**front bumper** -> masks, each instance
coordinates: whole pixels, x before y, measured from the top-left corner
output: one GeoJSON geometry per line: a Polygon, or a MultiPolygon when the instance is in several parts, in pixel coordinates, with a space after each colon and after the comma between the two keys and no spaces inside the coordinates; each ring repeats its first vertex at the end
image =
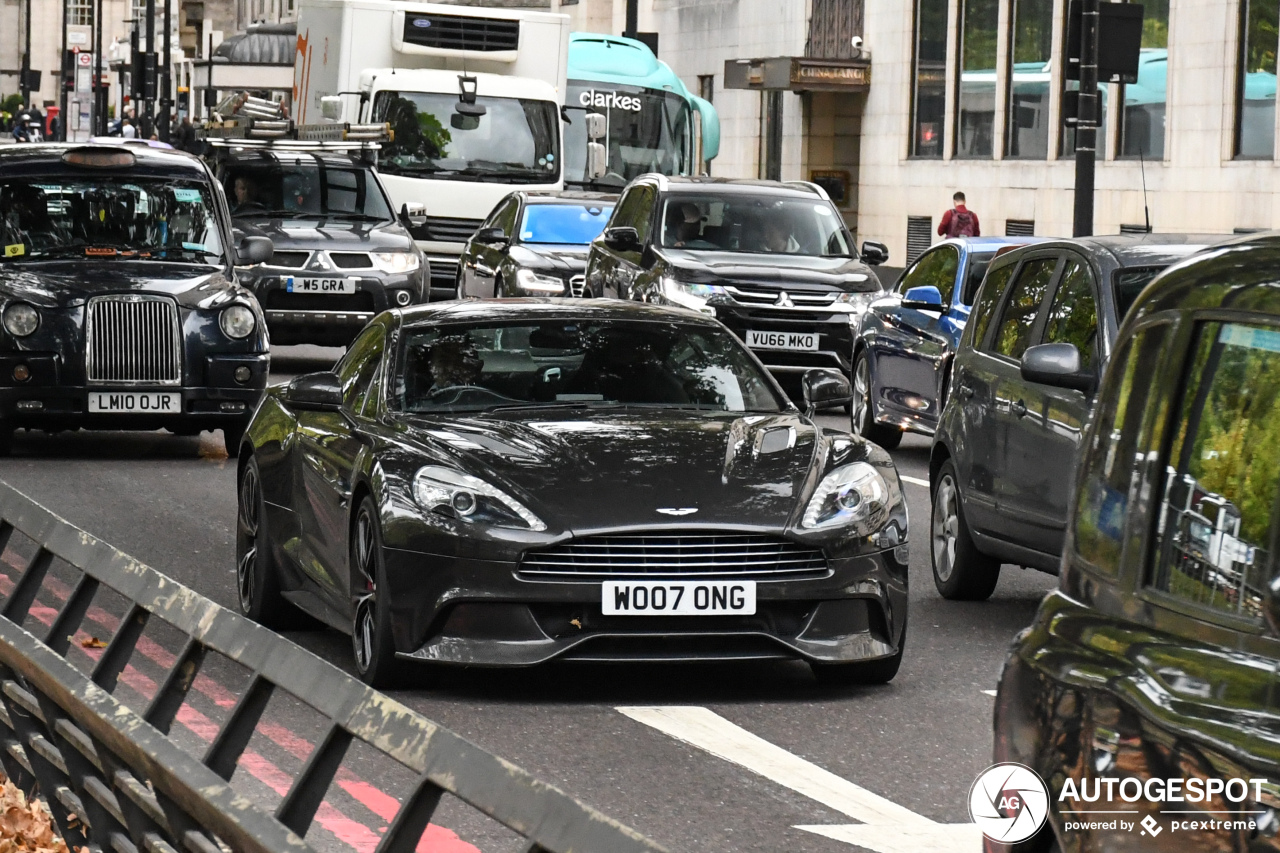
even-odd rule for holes
{"type": "Polygon", "coordinates": [[[421,268],[414,272],[402,274],[384,274],[370,270],[320,272],[305,270],[265,270],[253,279],[242,275],[242,283],[253,292],[262,306],[273,344],[311,343],[324,344],[347,344],[377,314],[388,309],[426,302],[424,280],[429,272],[421,268]],[[290,278],[341,278],[355,281],[355,292],[351,294],[318,294],[289,292],[288,285],[290,278]]]}
{"type": "Polygon", "coordinates": [[[791,333],[818,333],[817,351],[752,349],[756,356],[781,380],[798,379],[805,371],[815,368],[836,369],[851,377],[854,342],[854,326],[859,315],[843,312],[828,312],[772,308],[716,305],[716,317],[745,342],[749,331],[761,331],[791,333]]]}
{"type": "MultiPolygon", "coordinates": [[[[427,662],[485,666],[529,666],[557,659],[584,661],[666,661],[798,659],[821,663],[865,661],[890,656],[901,647],[907,608],[907,569],[890,550],[854,557],[830,559],[826,578],[758,581],[756,615],[690,616],[607,616],[602,613],[600,581],[532,581],[519,578],[517,563],[385,548],[385,563],[394,641],[400,657],[427,662]]],[[[619,576],[616,580],[659,580],[619,576]]]]}
{"type": "Polygon", "coordinates": [[[222,355],[206,357],[203,374],[207,381],[205,385],[101,385],[65,384],[59,381],[59,359],[54,355],[23,354],[0,354],[0,424],[4,429],[23,428],[58,429],[86,428],[95,429],[170,429],[176,431],[214,429],[246,423],[261,399],[267,383],[269,354],[222,355]],[[181,394],[181,410],[175,413],[89,413],[88,394],[99,391],[117,394],[164,392],[181,394]],[[13,380],[13,371],[20,363],[30,370],[30,378],[23,383],[13,380]],[[251,374],[246,382],[235,381],[235,370],[246,366],[251,374]]]}

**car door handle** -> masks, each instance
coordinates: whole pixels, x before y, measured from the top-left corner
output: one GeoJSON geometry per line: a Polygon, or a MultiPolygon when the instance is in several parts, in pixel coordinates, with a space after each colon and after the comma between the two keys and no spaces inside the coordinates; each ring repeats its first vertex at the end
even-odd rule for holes
{"type": "Polygon", "coordinates": [[[493,277],[494,271],[490,268],[477,263],[473,268],[476,275],[483,277],[493,277]]]}
{"type": "Polygon", "coordinates": [[[1011,409],[1012,413],[1018,417],[1022,417],[1026,415],[1028,411],[1028,408],[1023,400],[1018,400],[1012,404],[1011,409]]]}

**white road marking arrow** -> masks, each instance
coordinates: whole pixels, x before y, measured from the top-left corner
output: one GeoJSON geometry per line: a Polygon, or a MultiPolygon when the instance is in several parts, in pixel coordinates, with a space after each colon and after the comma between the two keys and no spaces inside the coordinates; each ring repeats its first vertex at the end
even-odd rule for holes
{"type": "Polygon", "coordinates": [[[919,853],[922,849],[941,853],[978,853],[981,849],[981,834],[973,824],[947,825],[934,822],[791,753],[755,735],[706,708],[693,706],[617,707],[618,711],[634,720],[737,765],[859,821],[861,825],[795,827],[880,853],[919,853]]]}

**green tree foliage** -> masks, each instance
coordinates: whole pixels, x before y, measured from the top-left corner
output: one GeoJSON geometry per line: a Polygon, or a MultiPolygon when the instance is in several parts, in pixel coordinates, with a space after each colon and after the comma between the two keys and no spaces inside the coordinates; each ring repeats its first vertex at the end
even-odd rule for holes
{"type": "Polygon", "coordinates": [[[964,0],[963,70],[995,70],[997,65],[998,23],[998,0],[964,0]]]}
{"type": "Polygon", "coordinates": [[[1247,73],[1266,73],[1275,74],[1277,69],[1276,55],[1280,39],[1280,5],[1272,0],[1248,0],[1245,69],[1247,73]]]}

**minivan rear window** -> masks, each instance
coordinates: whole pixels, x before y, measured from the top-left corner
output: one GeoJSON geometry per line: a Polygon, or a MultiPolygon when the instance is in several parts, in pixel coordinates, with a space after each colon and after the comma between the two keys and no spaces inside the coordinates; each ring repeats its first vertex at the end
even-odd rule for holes
{"type": "Polygon", "coordinates": [[[1149,282],[1166,267],[1160,266],[1127,268],[1116,271],[1113,277],[1113,286],[1115,297],[1117,323],[1122,322],[1139,295],[1149,282]]]}

